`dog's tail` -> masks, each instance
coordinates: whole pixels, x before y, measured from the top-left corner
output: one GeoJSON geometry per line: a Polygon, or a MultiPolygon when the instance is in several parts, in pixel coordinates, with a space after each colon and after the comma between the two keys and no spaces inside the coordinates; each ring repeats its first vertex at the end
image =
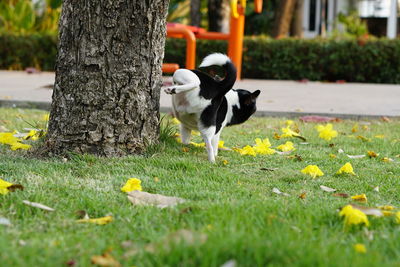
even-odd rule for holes
{"type": "Polygon", "coordinates": [[[227,55],[220,53],[214,53],[205,57],[199,67],[206,67],[214,65],[221,66],[225,69],[226,73],[225,78],[219,82],[222,87],[227,91],[231,89],[233,86],[236,80],[237,75],[237,71],[236,68],[227,55]]]}

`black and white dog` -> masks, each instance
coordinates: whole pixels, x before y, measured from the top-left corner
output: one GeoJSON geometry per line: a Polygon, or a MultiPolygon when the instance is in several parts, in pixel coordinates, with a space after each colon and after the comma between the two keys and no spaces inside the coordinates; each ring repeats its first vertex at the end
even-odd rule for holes
{"type": "Polygon", "coordinates": [[[191,130],[199,130],[206,146],[209,161],[214,162],[218,152],[218,145],[221,132],[224,127],[245,122],[256,110],[256,99],[260,93],[259,89],[252,93],[246,90],[232,88],[236,80],[236,68],[226,55],[217,53],[206,56],[199,67],[208,67],[214,65],[222,66],[225,70],[226,74],[224,79],[218,80],[205,73],[198,70],[178,69],[173,75],[173,86],[166,88],[165,92],[172,95],[173,114],[181,121],[180,129],[182,141],[185,145],[190,142],[191,130]]]}

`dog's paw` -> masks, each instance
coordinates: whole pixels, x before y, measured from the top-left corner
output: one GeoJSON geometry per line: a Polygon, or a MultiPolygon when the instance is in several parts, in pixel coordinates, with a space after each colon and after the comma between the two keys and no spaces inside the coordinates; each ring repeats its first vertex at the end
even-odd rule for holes
{"type": "Polygon", "coordinates": [[[175,87],[169,87],[164,89],[165,93],[170,94],[175,94],[176,92],[176,91],[175,87]]]}

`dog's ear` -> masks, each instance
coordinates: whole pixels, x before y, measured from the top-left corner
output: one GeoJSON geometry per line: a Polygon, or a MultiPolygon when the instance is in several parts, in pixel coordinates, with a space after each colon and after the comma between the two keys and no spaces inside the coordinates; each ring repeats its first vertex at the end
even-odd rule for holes
{"type": "Polygon", "coordinates": [[[259,95],[260,94],[260,90],[258,90],[254,91],[251,95],[252,95],[252,99],[256,99],[259,95]]]}

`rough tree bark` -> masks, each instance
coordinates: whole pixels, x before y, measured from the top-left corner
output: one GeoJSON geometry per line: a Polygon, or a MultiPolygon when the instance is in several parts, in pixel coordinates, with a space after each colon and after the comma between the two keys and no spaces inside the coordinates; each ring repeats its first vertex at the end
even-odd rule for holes
{"type": "Polygon", "coordinates": [[[62,8],[62,14],[60,20],[59,48],[56,69],[56,75],[48,133],[44,149],[46,153],[63,154],[69,151],[81,153],[90,153],[102,156],[119,156],[143,151],[148,144],[157,142],[159,134],[159,98],[161,83],[161,68],[164,52],[166,16],[169,0],[64,0],[62,8]]]}
{"type": "Polygon", "coordinates": [[[190,23],[193,27],[194,26],[200,27],[201,21],[201,1],[199,0],[190,0],[190,23]]]}
{"type": "Polygon", "coordinates": [[[230,13],[229,1],[227,0],[208,0],[208,21],[209,25],[208,30],[214,32],[218,32],[229,33],[230,13]]]}
{"type": "Polygon", "coordinates": [[[288,35],[293,15],[294,8],[296,3],[296,0],[281,0],[279,3],[277,11],[275,18],[274,26],[272,34],[273,37],[277,38],[284,37],[288,35]]]}

